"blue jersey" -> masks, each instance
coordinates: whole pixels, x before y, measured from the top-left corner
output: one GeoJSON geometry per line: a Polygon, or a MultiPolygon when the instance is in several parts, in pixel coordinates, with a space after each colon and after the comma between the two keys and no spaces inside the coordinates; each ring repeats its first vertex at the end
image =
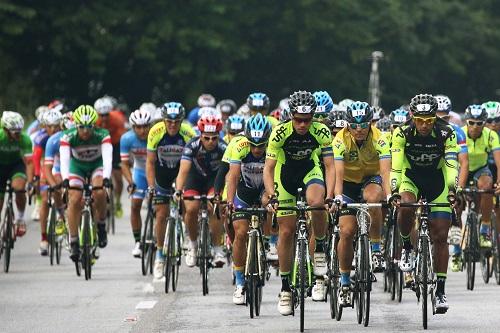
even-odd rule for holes
{"type": "Polygon", "coordinates": [[[198,107],[196,107],[190,111],[187,117],[187,119],[193,126],[197,124],[198,121],[200,116],[199,113],[200,108],[198,107]]]}
{"type": "Polygon", "coordinates": [[[39,122],[38,120],[34,120],[28,127],[26,131],[28,134],[29,135],[33,134],[35,132],[39,129],[39,122]]]}
{"type": "Polygon", "coordinates": [[[45,148],[44,160],[44,164],[51,164],[55,167],[59,167],[59,157],[60,139],[62,136],[64,132],[63,131],[59,131],[50,137],[47,142],[45,148]]]}
{"type": "Polygon", "coordinates": [[[457,136],[457,144],[460,148],[459,154],[460,153],[468,153],[468,150],[466,141],[466,137],[465,133],[462,128],[454,124],[452,124],[450,123],[455,131],[455,132],[457,136]]]}
{"type": "Polygon", "coordinates": [[[121,137],[120,142],[120,156],[122,161],[128,161],[131,155],[134,161],[134,169],[145,170],[146,159],[147,153],[147,140],[142,140],[137,136],[133,130],[130,130],[121,137]]]}

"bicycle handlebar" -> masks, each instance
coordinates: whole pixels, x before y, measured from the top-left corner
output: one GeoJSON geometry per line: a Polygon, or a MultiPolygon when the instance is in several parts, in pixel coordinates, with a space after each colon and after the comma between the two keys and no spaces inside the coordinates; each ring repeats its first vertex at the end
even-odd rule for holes
{"type": "Polygon", "coordinates": [[[464,193],[479,194],[493,194],[495,193],[495,189],[485,189],[469,188],[466,188],[462,189],[463,194],[464,193]]]}

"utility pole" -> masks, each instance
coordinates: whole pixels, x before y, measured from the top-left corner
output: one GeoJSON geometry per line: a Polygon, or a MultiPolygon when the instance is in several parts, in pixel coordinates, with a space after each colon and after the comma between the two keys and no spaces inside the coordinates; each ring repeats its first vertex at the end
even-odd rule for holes
{"type": "Polygon", "coordinates": [[[371,106],[379,106],[381,92],[380,94],[379,77],[379,73],[378,69],[379,61],[383,59],[383,52],[379,51],[375,51],[371,53],[372,64],[369,83],[369,102],[371,106]]]}

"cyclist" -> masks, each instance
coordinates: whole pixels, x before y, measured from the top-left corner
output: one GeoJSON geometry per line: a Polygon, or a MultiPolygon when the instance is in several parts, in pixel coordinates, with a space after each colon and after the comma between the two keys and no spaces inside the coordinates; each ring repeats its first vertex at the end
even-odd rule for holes
{"type": "MultiPolygon", "coordinates": [[[[333,147],[336,173],[335,194],[337,200],[348,203],[357,202],[361,200],[371,203],[376,203],[384,200],[384,193],[390,193],[389,179],[391,162],[390,149],[380,130],[372,123],[373,109],[365,102],[354,102],[347,107],[346,118],[349,125],[338,133],[333,141],[333,147]]],[[[350,274],[353,255],[353,242],[357,230],[356,211],[352,209],[341,209],[339,222],[340,228],[340,240],[338,246],[338,250],[342,289],[339,295],[339,302],[344,306],[351,305],[350,288],[350,274]]],[[[373,209],[369,212],[372,218],[370,229],[372,259],[374,272],[379,272],[383,270],[383,265],[380,244],[382,221],[382,209],[373,209]]]]}
{"type": "Polygon", "coordinates": [[[152,127],[148,134],[147,145],[146,172],[149,196],[154,194],[154,202],[156,210],[155,230],[157,251],[154,266],[154,277],[156,280],[161,279],[164,275],[164,271],[165,257],[163,253],[163,247],[166,230],[166,222],[169,212],[169,200],[168,195],[172,195],[172,185],[178,173],[181,158],[184,146],[196,135],[190,124],[183,122],[185,115],[185,110],[181,103],[175,102],[170,102],[162,105],[161,109],[163,120],[152,127]]]}
{"type": "MultiPolygon", "coordinates": [[[[266,191],[268,195],[270,211],[274,211],[277,205],[284,207],[295,207],[298,187],[304,188],[308,205],[317,206],[333,202],[333,190],[335,178],[332,147],[331,146],[332,138],[331,133],[327,126],[312,119],[317,105],[312,93],[305,91],[299,91],[291,94],[289,103],[291,114],[291,120],[282,123],[274,128],[269,139],[263,176],[266,191]],[[325,197],[325,183],[319,161],[320,156],[325,166],[326,182],[326,200],[325,197]],[[317,149],[321,150],[320,154],[315,153],[317,149]]],[[[279,228],[279,240],[278,244],[279,266],[282,284],[278,305],[278,311],[283,315],[290,315],[292,311],[292,294],[289,280],[293,254],[296,220],[295,211],[281,210],[277,212],[279,228]]],[[[313,211],[312,216],[312,226],[315,237],[315,249],[313,257],[314,265],[314,275],[318,277],[315,288],[321,293],[325,287],[322,278],[326,273],[326,260],[324,250],[326,234],[326,217],[323,211],[313,211]]]]}
{"type": "MultiPolygon", "coordinates": [[[[455,210],[456,213],[452,214],[452,225],[450,229],[450,243],[453,247],[451,265],[451,270],[454,272],[458,272],[462,268],[460,240],[461,230],[461,224],[460,217],[462,213],[464,200],[461,200],[461,203],[456,205],[455,210]]],[[[453,128],[455,132],[459,148],[458,159],[459,168],[458,185],[458,195],[462,195],[460,190],[466,186],[469,169],[469,165],[468,150],[466,140],[466,136],[463,130],[457,125],[450,123],[453,128]]],[[[435,95],[438,105],[436,115],[440,118],[448,122],[450,122],[450,113],[452,109],[452,104],[450,98],[444,95],[435,95]]]]}
{"type": "Polygon", "coordinates": [[[326,123],[329,128],[330,128],[333,137],[341,130],[347,126],[346,115],[345,111],[342,111],[333,109],[329,114],[326,123]]]}
{"type": "Polygon", "coordinates": [[[127,189],[132,198],[131,201],[131,213],[130,217],[133,237],[136,245],[132,251],[132,255],[137,258],[141,257],[141,250],[140,243],[142,223],[141,216],[141,209],[142,203],[146,195],[148,185],[146,177],[146,171],[147,141],[148,135],[152,121],[151,113],[147,110],[136,110],[130,115],[129,119],[132,129],[123,135],[120,140],[120,146],[121,166],[123,175],[129,184],[127,189]],[[133,161],[133,171],[131,171],[130,164],[130,157],[133,161]]]}
{"type": "MultiPolygon", "coordinates": [[[[500,164],[500,149],[499,138],[496,132],[491,130],[485,126],[487,118],[487,114],[486,109],[482,108],[481,105],[474,104],[467,107],[465,113],[466,125],[462,128],[466,135],[469,158],[469,176],[466,183],[473,181],[476,185],[478,189],[483,189],[485,190],[493,188],[493,177],[491,171],[488,167],[488,153],[492,153],[497,169],[500,164]]],[[[492,195],[486,194],[482,194],[480,200],[479,210],[481,215],[480,232],[480,247],[487,248],[492,246],[491,242],[490,227],[491,223],[490,219],[493,206],[492,195]]],[[[496,184],[500,183],[499,177],[497,173],[496,184]]],[[[500,191],[500,186],[496,188],[500,191]]]]}
{"type": "MultiPolygon", "coordinates": [[[[385,114],[384,110],[380,107],[378,106],[374,106],[373,109],[373,115],[371,123],[374,125],[375,125],[381,120],[385,118],[385,114]]],[[[382,128],[381,131],[383,131],[382,128]]],[[[383,122],[382,124],[384,124],[383,122]]]]}
{"type": "MultiPolygon", "coordinates": [[[[7,180],[11,179],[11,185],[14,190],[20,191],[25,189],[27,179],[33,179],[32,144],[30,137],[23,131],[24,123],[24,119],[19,113],[11,111],[3,111],[0,122],[2,129],[0,132],[0,151],[1,155],[0,164],[1,171],[0,176],[0,212],[3,206],[3,201],[7,180]]],[[[24,217],[26,202],[26,195],[23,193],[16,193],[15,199],[17,208],[16,229],[16,235],[20,237],[26,233],[26,225],[24,217]]]]}
{"type": "MultiPolygon", "coordinates": [[[[54,189],[58,188],[62,184],[62,179],[60,169],[60,161],[59,156],[60,144],[60,140],[65,131],[74,127],[72,112],[68,112],[62,116],[60,126],[62,130],[57,132],[48,139],[45,150],[44,159],[44,172],[49,186],[54,189]]],[[[66,227],[64,220],[64,210],[61,193],[58,189],[54,194],[54,202],[58,212],[58,218],[56,222],[55,231],[57,235],[61,235],[65,233],[66,227]]]]}
{"type": "MultiPolygon", "coordinates": [[[[178,199],[183,190],[185,196],[192,196],[204,194],[210,195],[214,193],[214,181],[223,155],[227,147],[226,143],[220,139],[219,133],[222,129],[222,123],[220,119],[211,115],[206,115],[199,119],[197,124],[200,131],[201,135],[194,138],[189,141],[184,148],[175,186],[176,190],[175,195],[178,199]]],[[[184,219],[189,235],[188,251],[186,255],[186,263],[189,267],[193,267],[196,263],[196,254],[198,230],[197,218],[200,205],[200,201],[183,201],[186,209],[184,219]]],[[[225,262],[225,256],[220,245],[219,246],[223,231],[222,225],[218,219],[212,213],[210,216],[210,227],[212,242],[214,245],[214,263],[216,267],[222,267],[225,262]]]]}
{"type": "Polygon", "coordinates": [[[324,91],[317,91],[312,94],[315,98],[317,106],[314,116],[315,120],[322,122],[325,122],[328,116],[332,110],[333,108],[333,102],[328,92],[324,91]]]}
{"type": "MultiPolygon", "coordinates": [[[[392,136],[391,198],[396,202],[413,202],[422,197],[433,203],[445,203],[454,201],[458,173],[457,164],[457,157],[458,149],[456,135],[451,126],[446,121],[436,118],[437,100],[430,94],[419,94],[412,98],[410,105],[412,119],[400,127],[396,128],[392,136]]],[[[430,234],[434,247],[434,263],[437,279],[435,305],[437,313],[446,313],[448,305],[445,293],[445,286],[448,262],[448,250],[447,237],[451,219],[451,208],[445,207],[431,207],[431,223],[430,234]]],[[[414,267],[414,255],[410,238],[410,232],[414,227],[414,209],[408,208],[399,208],[398,221],[402,243],[402,252],[399,267],[404,272],[410,272],[414,267]]]]}
{"type": "Polygon", "coordinates": [[[222,120],[224,124],[230,116],[236,113],[237,109],[236,103],[233,100],[229,99],[224,99],[217,103],[216,108],[216,109],[221,115],[221,120],[222,120]]]}
{"type": "Polygon", "coordinates": [[[29,136],[30,134],[30,137],[40,129],[41,117],[43,113],[49,110],[48,106],[42,105],[35,110],[35,119],[28,127],[26,131],[29,136]]]}
{"type": "Polygon", "coordinates": [[[279,122],[277,119],[269,115],[268,115],[270,107],[270,101],[268,96],[264,93],[256,92],[257,93],[252,93],[248,96],[246,104],[247,104],[251,116],[259,113],[266,117],[273,127],[277,125],[279,122]]]}
{"type": "MultiPolygon", "coordinates": [[[[109,132],[105,129],[96,127],[98,113],[91,105],[80,105],[73,113],[75,128],[65,131],[60,141],[60,165],[64,188],[72,187],[83,188],[85,181],[88,177],[94,187],[102,186],[109,187],[112,170],[112,159],[113,149],[109,132]]],[[[81,213],[83,191],[70,189],[68,205],[68,221],[70,236],[70,257],[75,263],[79,258],[80,252],[78,236],[78,229],[81,213]]],[[[93,207],[95,212],[94,216],[97,226],[98,246],[103,249],[107,244],[107,237],[105,221],[106,217],[106,198],[103,190],[97,190],[92,192],[94,200],[93,207]]]]}
{"type": "MultiPolygon", "coordinates": [[[[262,176],[264,166],[266,146],[272,128],[268,120],[259,113],[249,119],[245,127],[245,134],[244,138],[233,152],[231,156],[230,169],[227,178],[227,199],[229,213],[235,208],[248,208],[254,206],[267,205],[267,199],[264,193],[264,186],[262,176]]],[[[243,293],[245,279],[244,275],[248,226],[250,216],[245,213],[233,213],[233,225],[235,232],[235,238],[233,244],[233,271],[235,275],[236,287],[233,297],[234,304],[245,304],[245,299],[243,293]]]]}
{"type": "Polygon", "coordinates": [[[42,168],[44,152],[49,138],[59,131],[60,131],[60,123],[63,115],[57,110],[50,109],[41,116],[41,125],[43,126],[43,130],[39,131],[34,141],[33,158],[35,184],[38,185],[42,200],[41,201],[40,215],[39,216],[41,232],[41,240],[39,249],[39,253],[43,256],[48,255],[47,226],[47,222],[49,210],[48,203],[48,185],[47,176],[45,173],[45,168],[42,168]]]}
{"type": "Polygon", "coordinates": [[[114,105],[113,99],[108,96],[104,96],[96,100],[94,104],[95,109],[99,115],[96,125],[98,127],[108,130],[111,138],[111,142],[113,146],[112,166],[113,170],[112,171],[115,202],[115,216],[119,218],[123,217],[123,210],[121,204],[121,195],[123,187],[122,173],[120,163],[120,149],[119,145],[121,136],[127,131],[126,126],[126,119],[121,111],[115,110],[113,109],[114,105]]]}
{"type": "Polygon", "coordinates": [[[227,119],[227,121],[225,127],[223,139],[226,143],[228,143],[238,134],[243,132],[245,123],[245,119],[241,116],[236,114],[231,116],[227,119]]]}
{"type": "Polygon", "coordinates": [[[201,108],[206,107],[212,107],[210,108],[216,107],[216,101],[214,97],[210,94],[204,93],[198,97],[197,103],[197,107],[193,108],[189,113],[187,117],[187,120],[194,126],[196,125],[201,116],[200,112],[199,112],[201,108]]]}

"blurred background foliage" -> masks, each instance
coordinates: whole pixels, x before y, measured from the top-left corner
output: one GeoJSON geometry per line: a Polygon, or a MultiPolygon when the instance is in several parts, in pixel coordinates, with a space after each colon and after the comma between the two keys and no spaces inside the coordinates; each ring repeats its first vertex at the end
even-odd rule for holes
{"type": "Polygon", "coordinates": [[[492,0],[472,1],[461,0],[377,1],[347,0],[276,0],[272,1],[182,0],[115,1],[3,0],[0,4],[0,107],[31,114],[37,105],[44,104],[57,97],[64,98],[70,107],[83,103],[92,103],[98,97],[108,93],[133,109],[145,101],[160,103],[169,100],[182,101],[188,108],[194,106],[199,93],[210,92],[218,99],[233,98],[240,104],[251,91],[267,92],[274,106],[282,98],[297,89],[328,90],[336,102],[347,97],[360,100],[367,100],[371,51],[380,49],[386,55],[380,66],[381,105],[389,110],[407,102],[416,93],[443,93],[451,96],[456,111],[462,111],[468,103],[498,99],[500,64],[500,2],[492,0]]]}

